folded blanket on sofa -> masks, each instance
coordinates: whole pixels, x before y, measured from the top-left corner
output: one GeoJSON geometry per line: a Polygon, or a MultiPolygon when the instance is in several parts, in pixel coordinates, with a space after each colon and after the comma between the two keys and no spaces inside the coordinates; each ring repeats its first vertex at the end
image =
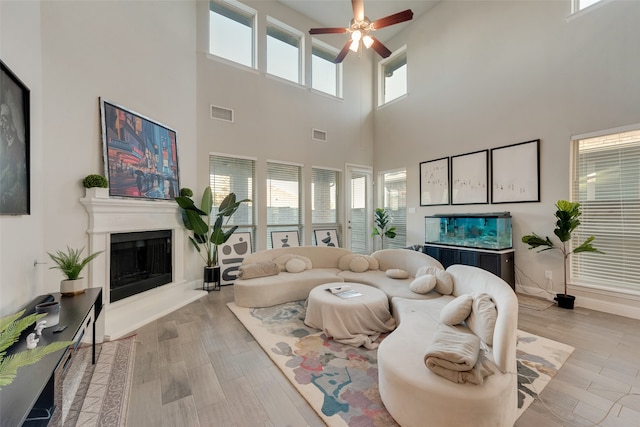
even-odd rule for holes
{"type": "Polygon", "coordinates": [[[480,339],[473,334],[462,332],[450,327],[445,327],[438,330],[434,335],[434,339],[427,349],[425,356],[425,365],[433,372],[455,383],[469,383],[481,385],[485,377],[492,375],[495,371],[491,368],[491,363],[480,349],[480,339]]]}

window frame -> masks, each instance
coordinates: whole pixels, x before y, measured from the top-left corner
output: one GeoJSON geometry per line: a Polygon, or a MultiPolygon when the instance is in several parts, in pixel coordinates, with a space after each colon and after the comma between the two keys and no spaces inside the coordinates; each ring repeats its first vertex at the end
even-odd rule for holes
{"type": "Polygon", "coordinates": [[[268,15],[266,19],[265,38],[266,52],[265,69],[265,73],[270,76],[289,82],[303,86],[305,85],[305,69],[304,65],[305,53],[305,38],[304,33],[268,15]],[[270,55],[268,46],[269,44],[269,37],[272,37],[297,48],[297,80],[295,81],[283,76],[269,72],[269,65],[270,55]],[[299,46],[295,46],[282,38],[293,38],[297,40],[299,46]],[[281,38],[274,35],[269,35],[270,29],[280,33],[281,38]]]}
{"type": "Polygon", "coordinates": [[[316,38],[312,38],[311,47],[311,81],[310,86],[313,91],[338,98],[343,99],[343,63],[335,64],[333,61],[339,53],[337,49],[321,41],[316,38]],[[335,66],[335,76],[336,82],[335,93],[330,93],[314,87],[315,68],[313,64],[314,56],[325,60],[331,63],[335,66]],[[324,54],[324,56],[315,54],[314,51],[319,51],[324,54]]]}
{"type": "Polygon", "coordinates": [[[304,245],[304,218],[305,214],[304,193],[304,165],[288,162],[273,160],[266,160],[266,174],[264,183],[265,189],[265,220],[267,249],[272,249],[271,232],[276,231],[285,231],[294,229],[298,231],[298,236],[300,236],[300,246],[304,245]],[[270,179],[270,165],[277,165],[282,168],[291,167],[297,168],[298,209],[298,223],[273,223],[269,222],[269,209],[271,208],[270,191],[271,187],[269,183],[270,179]]]}
{"type": "Polygon", "coordinates": [[[313,231],[321,229],[330,229],[335,228],[340,236],[342,227],[341,222],[342,202],[343,204],[342,184],[342,170],[327,167],[313,166],[311,168],[311,183],[310,196],[311,204],[310,208],[311,214],[311,224],[313,244],[316,244],[315,239],[315,234],[313,231]],[[313,186],[315,182],[314,179],[314,171],[335,172],[335,196],[334,200],[335,204],[335,222],[317,222],[313,220],[315,190],[313,186]]]}
{"type": "MultiPolygon", "coordinates": [[[[392,227],[396,227],[396,237],[393,239],[385,239],[385,249],[394,248],[405,248],[407,245],[407,194],[407,172],[406,168],[399,168],[397,169],[382,171],[378,173],[378,195],[379,205],[386,209],[394,220],[391,224],[392,227]],[[399,206],[399,208],[404,209],[404,218],[397,220],[398,216],[393,213],[394,212],[387,203],[387,194],[386,179],[387,175],[399,174],[400,173],[404,173],[404,196],[398,197],[404,201],[404,206],[399,206]],[[398,243],[402,238],[403,242],[398,243]]],[[[377,245],[377,241],[373,243],[377,245]]]]}
{"type": "Polygon", "coordinates": [[[257,30],[257,11],[235,0],[209,0],[209,13],[217,13],[213,7],[224,9],[227,14],[218,13],[241,24],[246,25],[228,15],[238,15],[251,22],[251,64],[249,65],[242,63],[230,58],[212,52],[211,40],[212,36],[211,29],[211,17],[209,14],[208,26],[209,33],[208,44],[208,54],[217,59],[231,63],[239,66],[257,70],[258,65],[257,56],[258,37],[257,30]]]}
{"type": "Polygon", "coordinates": [[[378,70],[377,74],[378,86],[378,91],[377,95],[378,99],[378,107],[381,107],[405,98],[408,94],[408,87],[409,73],[408,62],[407,45],[405,45],[399,48],[388,57],[378,62],[378,70]],[[406,85],[404,93],[387,101],[385,96],[387,84],[385,74],[386,66],[400,60],[404,57],[404,63],[395,69],[400,69],[403,65],[406,66],[406,85]]]}

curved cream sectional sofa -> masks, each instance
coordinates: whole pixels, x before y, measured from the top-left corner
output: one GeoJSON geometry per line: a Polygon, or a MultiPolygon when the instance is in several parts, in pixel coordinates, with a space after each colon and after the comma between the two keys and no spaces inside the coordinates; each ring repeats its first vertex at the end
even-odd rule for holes
{"type": "MultiPolygon", "coordinates": [[[[306,299],[311,289],[321,284],[344,281],[362,283],[381,289],[389,296],[391,311],[399,326],[383,340],[378,349],[378,371],[380,395],[385,406],[394,419],[403,427],[422,426],[440,427],[465,426],[507,427],[514,425],[517,403],[516,349],[518,304],[516,296],[508,284],[498,277],[482,269],[463,265],[452,265],[446,270],[453,282],[452,295],[442,295],[434,291],[424,294],[414,293],[408,288],[421,266],[444,268],[438,261],[420,252],[401,249],[380,250],[371,254],[378,268],[360,272],[344,269],[345,258],[352,253],[346,249],[323,247],[298,247],[266,250],[246,256],[243,266],[272,261],[285,254],[301,255],[311,260],[312,268],[298,273],[281,272],[275,275],[248,279],[238,279],[234,284],[235,304],[246,307],[266,307],[286,302],[306,299]],[[492,346],[483,344],[488,358],[498,369],[480,385],[454,383],[434,373],[425,366],[425,353],[440,324],[440,311],[459,295],[487,293],[496,305],[497,315],[492,346]],[[400,269],[409,273],[407,279],[392,279],[384,273],[389,269],[400,269]]],[[[463,324],[454,327],[469,332],[468,328],[463,324]]]]}

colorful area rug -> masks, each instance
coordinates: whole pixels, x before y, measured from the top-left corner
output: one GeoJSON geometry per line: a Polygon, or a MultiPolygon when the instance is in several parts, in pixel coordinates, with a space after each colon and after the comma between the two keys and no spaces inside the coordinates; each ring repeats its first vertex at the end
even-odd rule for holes
{"type": "MultiPolygon", "coordinates": [[[[378,390],[377,371],[377,351],[341,344],[329,339],[319,330],[306,326],[303,321],[305,316],[304,300],[266,308],[252,309],[239,307],[232,303],[227,304],[230,309],[253,336],[268,355],[319,415],[330,426],[398,426],[381,402],[378,390]]],[[[518,417],[522,414],[551,379],[573,351],[572,347],[518,330],[518,417]]]]}
{"type": "Polygon", "coordinates": [[[127,408],[132,379],[135,350],[134,336],[107,342],[98,345],[96,350],[98,355],[95,366],[91,362],[91,346],[79,348],[74,356],[63,382],[66,400],[62,402],[61,408],[57,408],[49,425],[67,427],[80,426],[84,427],[95,426],[126,426],[127,408]]]}

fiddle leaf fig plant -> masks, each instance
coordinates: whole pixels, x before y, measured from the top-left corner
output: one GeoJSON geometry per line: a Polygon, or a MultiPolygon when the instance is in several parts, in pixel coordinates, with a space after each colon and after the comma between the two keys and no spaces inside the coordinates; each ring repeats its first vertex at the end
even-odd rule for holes
{"type": "Polygon", "coordinates": [[[581,216],[580,207],[580,203],[563,200],[559,200],[556,204],[557,209],[555,213],[556,221],[556,227],[554,231],[555,236],[559,239],[560,244],[555,243],[547,236],[544,238],[534,233],[522,237],[522,242],[529,245],[529,249],[540,248],[538,252],[554,249],[561,251],[563,255],[564,265],[564,295],[567,295],[567,267],[569,255],[584,252],[604,253],[592,246],[595,236],[590,236],[581,244],[572,249],[569,243],[572,237],[572,233],[580,224],[579,217],[581,216]]]}
{"type": "Polygon", "coordinates": [[[376,208],[374,214],[374,226],[372,236],[380,236],[381,242],[381,249],[384,249],[384,237],[391,238],[391,239],[396,237],[396,227],[391,227],[391,222],[394,220],[384,208],[376,208]]]}
{"type": "Polygon", "coordinates": [[[230,193],[224,198],[219,207],[217,213],[213,214],[213,198],[211,189],[208,185],[203,192],[200,208],[198,208],[190,197],[184,196],[175,197],[176,201],[183,211],[183,223],[188,230],[193,231],[193,236],[188,237],[204,261],[207,267],[212,267],[218,265],[218,246],[224,244],[236,230],[238,226],[233,226],[225,230],[225,227],[233,214],[238,210],[242,203],[250,202],[249,198],[237,201],[235,193],[230,193]]]}

